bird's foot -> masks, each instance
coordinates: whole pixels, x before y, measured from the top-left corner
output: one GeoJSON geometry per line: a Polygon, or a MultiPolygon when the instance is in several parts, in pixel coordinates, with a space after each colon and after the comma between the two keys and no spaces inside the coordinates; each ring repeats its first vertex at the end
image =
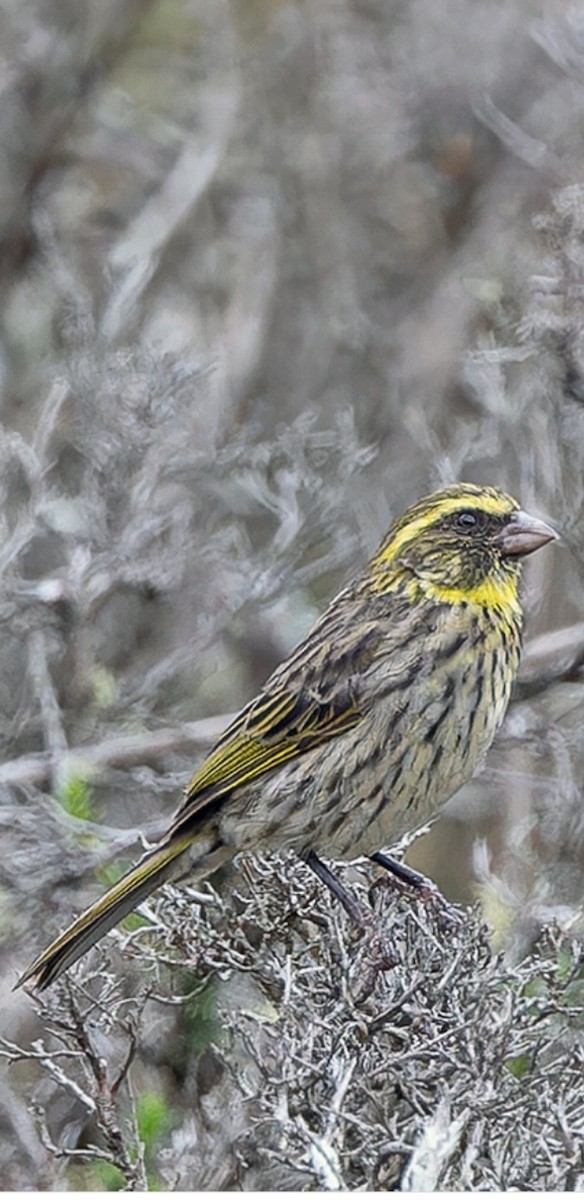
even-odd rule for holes
{"type": "Polygon", "coordinates": [[[349,940],[353,942],[356,953],[349,972],[351,993],[356,1004],[362,1004],[371,993],[379,974],[392,969],[398,961],[391,941],[386,928],[380,928],[379,922],[371,908],[364,904],[348,889],[341,882],[331,869],[319,859],[315,852],[309,852],[304,859],[318,877],[329,889],[345,910],[351,921],[353,930],[349,940]]]}

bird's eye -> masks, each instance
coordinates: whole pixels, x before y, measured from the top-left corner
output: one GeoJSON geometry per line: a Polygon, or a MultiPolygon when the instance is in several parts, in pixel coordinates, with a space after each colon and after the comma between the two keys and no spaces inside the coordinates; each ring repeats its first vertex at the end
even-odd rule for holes
{"type": "Polygon", "coordinates": [[[456,526],[460,531],[467,532],[474,528],[476,528],[478,524],[477,514],[471,510],[459,512],[456,517],[456,526]]]}

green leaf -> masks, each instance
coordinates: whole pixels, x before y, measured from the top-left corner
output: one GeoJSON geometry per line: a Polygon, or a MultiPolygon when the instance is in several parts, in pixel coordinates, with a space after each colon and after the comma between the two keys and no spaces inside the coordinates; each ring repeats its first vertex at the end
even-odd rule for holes
{"type": "Polygon", "coordinates": [[[78,820],[89,821],[93,820],[95,815],[91,789],[86,780],[80,776],[72,776],[61,784],[57,791],[56,798],[63,809],[71,816],[78,820]]]}
{"type": "Polygon", "coordinates": [[[122,1190],[124,1186],[124,1179],[121,1171],[111,1163],[103,1161],[97,1162],[92,1166],[91,1174],[95,1180],[95,1185],[91,1190],[116,1191],[122,1190]]]}
{"type": "Polygon", "coordinates": [[[507,1069],[515,1078],[520,1079],[531,1071],[532,1067],[532,1059],[530,1055],[526,1054],[521,1054],[506,1060],[505,1064],[507,1069]]]}
{"type": "Polygon", "coordinates": [[[524,994],[527,998],[534,999],[547,999],[549,995],[549,988],[545,979],[541,976],[536,976],[525,985],[524,994]]]}
{"type": "Polygon", "coordinates": [[[155,1145],[164,1135],[170,1126],[172,1118],[165,1099],[159,1093],[147,1092],[139,1096],[136,1107],[137,1125],[140,1138],[143,1142],[147,1154],[152,1151],[155,1145]]]}

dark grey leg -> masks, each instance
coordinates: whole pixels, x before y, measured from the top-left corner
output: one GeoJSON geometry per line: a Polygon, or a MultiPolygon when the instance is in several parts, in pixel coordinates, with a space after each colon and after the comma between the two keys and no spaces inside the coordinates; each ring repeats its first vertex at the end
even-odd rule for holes
{"type": "Polygon", "coordinates": [[[347,888],[343,885],[330,868],[321,861],[315,852],[310,850],[303,857],[306,863],[339,901],[353,922],[361,928],[371,923],[372,915],[368,909],[357,900],[347,888]]]}
{"type": "Polygon", "coordinates": [[[455,909],[443,896],[436,885],[426,876],[403,863],[381,852],[375,852],[369,859],[388,871],[397,879],[416,890],[422,900],[431,902],[451,922],[455,925],[461,925],[462,919],[455,909]]]}
{"type": "Polygon", "coordinates": [[[420,891],[425,890],[434,893],[437,889],[430,879],[421,873],[401,862],[381,852],[376,852],[370,856],[370,859],[391,873],[402,882],[420,891]]]}

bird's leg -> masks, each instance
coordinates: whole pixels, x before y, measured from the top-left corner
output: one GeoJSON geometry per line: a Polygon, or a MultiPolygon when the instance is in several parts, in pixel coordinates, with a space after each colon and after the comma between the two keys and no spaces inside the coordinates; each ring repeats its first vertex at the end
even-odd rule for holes
{"type": "Polygon", "coordinates": [[[372,914],[340,881],[329,867],[322,862],[314,851],[310,850],[303,857],[305,862],[340,902],[350,918],[358,927],[362,929],[371,925],[372,914]]]}
{"type": "Polygon", "coordinates": [[[376,852],[369,856],[371,860],[384,868],[402,882],[421,892],[435,893],[437,889],[435,884],[426,876],[403,863],[381,852],[376,852]]]}
{"type": "Polygon", "coordinates": [[[420,872],[382,852],[376,852],[369,856],[371,860],[385,869],[401,882],[411,887],[417,891],[423,901],[428,901],[434,904],[456,923],[460,925],[461,919],[456,911],[444,897],[434,882],[420,872]]]}

